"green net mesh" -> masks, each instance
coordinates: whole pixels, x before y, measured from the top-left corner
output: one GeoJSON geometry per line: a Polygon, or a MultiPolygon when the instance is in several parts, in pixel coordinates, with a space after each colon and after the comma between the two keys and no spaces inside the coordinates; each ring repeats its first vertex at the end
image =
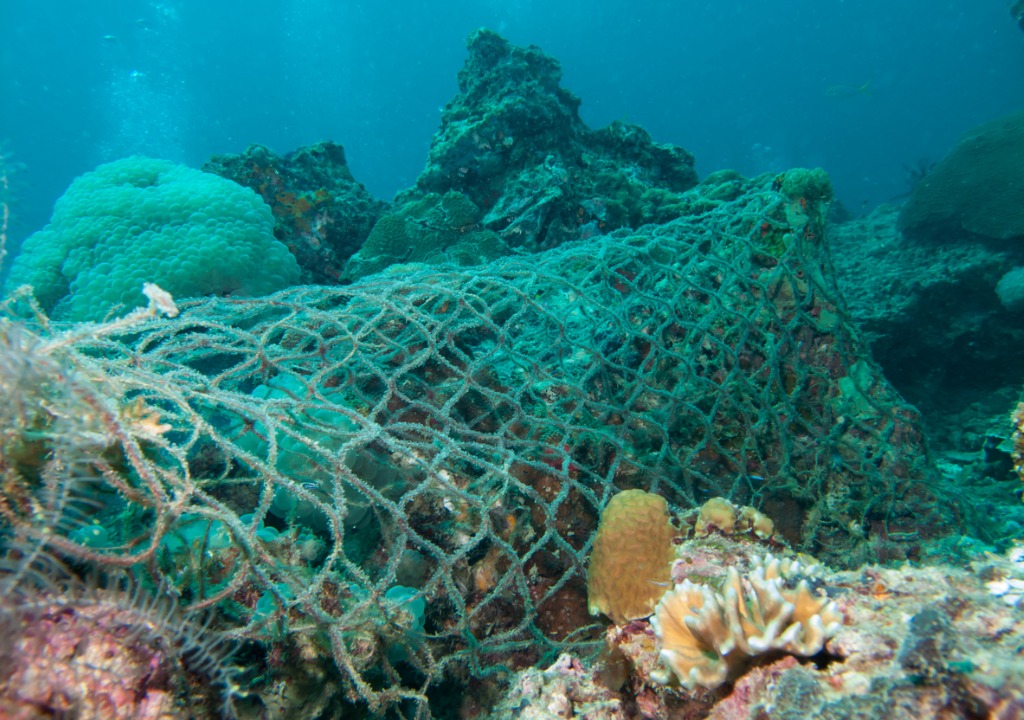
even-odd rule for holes
{"type": "Polygon", "coordinates": [[[153,587],[173,587],[188,610],[213,612],[212,629],[266,650],[265,677],[299,672],[273,664],[273,649],[283,647],[336,680],[337,691],[373,710],[424,703],[432,685],[541,661],[593,642],[601,629],[586,613],[586,562],[599,511],[616,491],[637,487],[663,494],[675,508],[691,508],[716,495],[762,508],[794,547],[842,565],[877,556],[880,545],[909,557],[924,534],[940,528],[916,414],[883,381],[838,305],[818,207],[780,193],[769,177],[735,200],[707,205],[701,215],[466,269],[403,267],[348,287],[299,287],[264,299],[212,299],[184,304],[180,317],[119,326],[53,327],[19,295],[6,301],[0,350],[3,438],[3,530],[10,545],[44,548],[80,567],[125,568],[153,587]]]}

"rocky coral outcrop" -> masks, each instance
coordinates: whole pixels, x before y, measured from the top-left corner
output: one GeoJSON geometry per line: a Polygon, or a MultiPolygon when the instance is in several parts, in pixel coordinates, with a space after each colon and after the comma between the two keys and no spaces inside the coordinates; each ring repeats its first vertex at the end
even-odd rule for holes
{"type": "Polygon", "coordinates": [[[334,284],[340,281],[343,265],[363,244],[377,221],[388,207],[387,203],[376,199],[351,175],[342,145],[327,141],[302,147],[283,156],[261,145],[251,145],[243,153],[214,156],[202,169],[234,181],[256,191],[271,208],[275,221],[275,237],[287,245],[301,266],[303,283],[334,284]]]}
{"type": "Polygon", "coordinates": [[[1024,185],[1019,176],[1024,157],[1024,112],[988,122],[968,132],[946,158],[923,174],[903,208],[882,206],[865,218],[829,227],[837,276],[852,315],[872,339],[873,354],[902,395],[922,409],[932,428],[956,428],[951,437],[936,438],[955,449],[977,451],[992,417],[1007,413],[1023,380],[1017,351],[1024,336],[1024,245],[1024,185]]]}
{"type": "Polygon", "coordinates": [[[470,265],[482,264],[508,253],[508,247],[498,234],[480,226],[481,211],[466,195],[452,190],[443,194],[429,193],[419,199],[398,206],[378,221],[360,250],[351,257],[346,265],[343,279],[352,280],[379,272],[389,267],[412,263],[470,265]]]}
{"type": "MultiPolygon", "coordinates": [[[[482,28],[472,34],[468,42],[469,56],[458,77],[460,93],[445,107],[441,127],[432,140],[428,164],[414,187],[398,195],[395,203],[408,214],[407,206],[434,194],[446,197],[455,192],[478,209],[479,218],[462,232],[494,232],[507,247],[531,252],[622,228],[678,217],[686,208],[677,196],[697,183],[692,155],[680,148],[653,142],[648,133],[638,126],[620,122],[592,131],[578,117],[579,98],[560,86],[561,65],[536,47],[516,47],[496,33],[482,28]]],[[[407,254],[391,250],[374,263],[370,247],[345,272],[353,279],[398,256],[414,254],[415,236],[410,236],[407,254]]],[[[449,258],[467,265],[461,257],[449,258]]],[[[443,254],[443,245],[434,254],[443,254]]]]}

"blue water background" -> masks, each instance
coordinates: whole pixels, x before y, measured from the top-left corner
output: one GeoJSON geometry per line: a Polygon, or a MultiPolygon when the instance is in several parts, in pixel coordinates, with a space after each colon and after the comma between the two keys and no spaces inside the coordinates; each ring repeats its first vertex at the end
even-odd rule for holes
{"type": "Polygon", "coordinates": [[[326,138],[345,144],[354,175],[383,199],[414,183],[466,55],[465,38],[475,27],[490,26],[518,44],[537,44],[563,64],[565,85],[583,99],[581,115],[593,127],[620,119],[644,125],[658,141],[679,144],[696,154],[700,175],[728,166],[747,174],[796,166],[825,166],[832,174],[840,200],[857,214],[908,190],[908,169],[923,159],[936,160],[972,125],[1024,107],[1024,36],[1008,13],[1008,0],[662,0],[461,0],[370,2],[339,0],[125,0],[87,3],[76,0],[0,1],[0,143],[24,168],[17,174],[14,240],[46,224],[54,202],[74,177],[104,162],[138,152],[199,166],[213,153],[238,152],[257,142],[282,152],[326,138]]]}

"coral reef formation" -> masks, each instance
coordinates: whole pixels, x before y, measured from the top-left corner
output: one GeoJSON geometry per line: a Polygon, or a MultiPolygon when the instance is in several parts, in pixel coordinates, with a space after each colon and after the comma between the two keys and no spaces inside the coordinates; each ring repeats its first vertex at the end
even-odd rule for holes
{"type": "Polygon", "coordinates": [[[165,720],[204,717],[208,708],[221,708],[231,715],[231,664],[220,634],[209,631],[202,618],[183,615],[175,596],[150,595],[126,578],[104,581],[105,588],[87,587],[55,570],[42,573],[47,583],[33,587],[23,579],[18,587],[0,584],[4,599],[0,604],[0,716],[15,718],[66,716],[120,720],[165,720]]]}
{"type": "Polygon", "coordinates": [[[343,279],[352,280],[378,272],[394,264],[421,263],[430,264],[479,265],[508,253],[508,247],[497,233],[480,227],[481,213],[469,198],[460,192],[449,191],[443,194],[429,193],[418,199],[399,204],[376,223],[365,243],[349,260],[344,269],[343,279]]]}
{"type": "Polygon", "coordinates": [[[117,473],[106,461],[119,465],[121,458],[103,457],[110,444],[111,422],[143,443],[169,429],[140,397],[118,408],[110,394],[114,387],[89,374],[89,365],[72,347],[85,335],[97,339],[123,332],[158,315],[177,316],[173,300],[157,286],[145,287],[150,306],[135,311],[121,320],[45,339],[25,326],[0,320],[0,391],[10,400],[0,411],[0,522],[5,530],[4,556],[0,564],[0,705],[14,717],[44,717],[43,712],[79,717],[140,718],[205,717],[211,708],[231,709],[233,679],[226,638],[208,625],[212,618],[197,609],[186,610],[168,586],[148,585],[114,565],[94,561],[86,577],[57,558],[66,543],[78,547],[87,555],[110,542],[107,528],[91,518],[104,497],[92,472],[117,473]]]}
{"type": "Polygon", "coordinates": [[[934,447],[943,450],[943,474],[975,498],[976,518],[968,518],[971,531],[1000,546],[1020,534],[1024,519],[1007,491],[1006,433],[999,427],[1018,398],[1024,378],[1016,352],[1024,329],[1022,312],[1024,252],[1020,244],[1024,228],[1017,177],[1024,145],[1024,114],[1017,113],[971,129],[941,163],[926,170],[903,208],[883,207],[862,219],[830,227],[837,277],[855,320],[871,336],[873,354],[897,389],[923,412],[934,447]]]}
{"type": "Polygon", "coordinates": [[[896,226],[896,207],[884,206],[863,218],[829,226],[829,238],[838,282],[852,318],[871,341],[873,355],[897,389],[921,411],[942,474],[964,496],[973,499],[961,509],[969,533],[999,548],[1020,535],[1024,529],[1024,509],[1016,497],[1007,416],[1018,400],[1024,377],[1017,351],[1024,328],[1024,318],[1017,308],[1021,267],[1024,263],[1024,254],[1010,243],[997,245],[952,233],[941,244],[904,237],[896,226]]]}
{"type": "Polygon", "coordinates": [[[854,317],[872,338],[873,354],[902,394],[933,419],[932,428],[962,428],[969,437],[938,437],[939,444],[956,451],[979,451],[993,418],[1010,408],[1024,379],[1014,352],[1024,327],[1022,284],[1024,217],[1017,178],[1024,153],[1024,114],[1014,114],[971,129],[942,162],[924,172],[907,202],[900,209],[883,206],[865,218],[830,227],[838,280],[854,317]]]}
{"type": "MultiPolygon", "coordinates": [[[[923,609],[901,593],[901,575],[838,575],[791,586],[755,561],[769,551],[810,552],[836,567],[921,558],[929,541],[957,532],[957,507],[939,492],[918,416],[882,377],[859,331],[843,314],[824,232],[832,187],[823,171],[799,169],[749,180],[724,171],[697,184],[689,155],[624,124],[593,132],[578,123],[575,97],[558,87],[558,65],[535,48],[519,49],[483,30],[470,38],[470,57],[422,178],[368,234],[390,254],[350,286],[294,286],[264,299],[217,295],[178,303],[150,286],[149,307],[102,324],[56,325],[30,296],[18,292],[0,304],[0,444],[0,583],[21,588],[39,556],[59,558],[78,578],[128,573],[141,589],[168,597],[188,622],[203,616],[206,632],[233,642],[246,696],[222,681],[240,716],[468,715],[512,673],[599,646],[603,626],[588,614],[587,562],[603,511],[620,491],[648,491],[665,499],[643,501],[655,560],[677,554],[667,582],[733,589],[736,623],[752,651],[761,635],[795,651],[812,651],[814,617],[831,630],[833,600],[844,617],[873,623],[871,601],[890,591],[909,615],[923,609]],[[417,262],[386,270],[402,241],[434,244],[417,262]],[[456,264],[494,257],[480,248],[496,239],[517,252],[467,269],[456,264]],[[741,597],[769,614],[739,619],[741,597]]],[[[635,609],[596,604],[624,623],[612,629],[623,707],[656,717],[704,712],[727,697],[731,682],[694,694],[650,680],[660,664],[654,631],[635,609]]],[[[843,667],[804,668],[796,658],[757,653],[736,685],[790,669],[850,691],[869,669],[893,662],[907,632],[867,657],[847,624],[824,647],[843,667]]],[[[929,658],[923,644],[903,662],[932,685],[892,687],[924,697],[961,671],[929,658]]],[[[297,248],[312,211],[277,194],[281,237],[297,248]]],[[[601,704],[565,660],[536,683],[601,704]]],[[[1003,653],[1010,641],[965,618],[978,638],[956,641],[955,652],[1003,653]]],[[[24,618],[28,594],[0,605],[0,618],[24,618]]],[[[315,207],[316,192],[296,179],[285,187],[315,207]]],[[[973,679],[956,686],[962,697],[978,697],[973,679]]],[[[171,653],[172,642],[158,639],[146,651],[171,653]]],[[[940,586],[911,589],[935,603],[940,586]]],[[[78,617],[81,595],[60,600],[78,617]]],[[[234,673],[201,668],[208,678],[234,677],[234,673]]],[[[338,263],[353,244],[331,250],[338,263]]],[[[338,173],[338,157],[320,159],[338,173]]],[[[985,594],[1004,613],[1010,606],[985,594]]]]}
{"type": "Polygon", "coordinates": [[[348,167],[343,146],[327,141],[300,148],[282,156],[263,146],[252,145],[239,155],[230,154],[214,156],[202,169],[232,180],[255,191],[271,209],[275,220],[274,234],[294,255],[301,269],[301,281],[306,283],[331,284],[339,282],[344,264],[364,244],[374,225],[387,208],[387,203],[374,199],[352,175],[348,167]]]}
{"type": "Polygon", "coordinates": [[[634,488],[615,495],[602,511],[589,562],[588,575],[588,601],[591,614],[603,613],[619,624],[651,615],[669,580],[671,564],[675,557],[672,540],[675,533],[670,521],[667,503],[662,497],[634,488]]]}
{"type": "Polygon", "coordinates": [[[996,285],[995,292],[1004,308],[1010,311],[1017,312],[1024,310],[1024,268],[1015,266],[1001,277],[996,285]]]}
{"type": "Polygon", "coordinates": [[[706,537],[713,533],[731,534],[738,533],[750,533],[763,540],[769,539],[774,533],[774,521],[756,509],[750,506],[737,507],[724,497],[715,497],[704,503],[698,510],[693,529],[693,534],[698,537],[706,537]]]}
{"type": "Polygon", "coordinates": [[[5,421],[7,528],[88,567],[128,566],[179,593],[184,607],[211,610],[219,632],[248,644],[248,661],[261,668],[245,702],[290,711],[333,708],[357,700],[375,712],[407,702],[430,708],[446,668],[478,679],[538,663],[593,641],[599,628],[587,613],[585,559],[601,511],[617,490],[645,485],[675,507],[693,509],[693,528],[705,499],[728,498],[736,535],[755,537],[759,523],[738,520],[754,497],[777,522],[771,536],[839,563],[856,563],[884,549],[887,558],[913,557],[930,533],[952,530],[952,519],[932,493],[917,417],[866,363],[862,345],[837,313],[816,217],[769,178],[743,184],[734,200],[706,201],[706,211],[639,232],[628,231],[471,269],[410,269],[346,287],[297,287],[267,299],[215,298],[182,303],[180,316],[58,335],[21,297],[7,302],[1,370],[23,409],[5,421]],[[60,523],[42,520],[63,512],[64,466],[90,481],[79,492],[95,506],[60,523]],[[281,695],[280,687],[316,689],[281,695]]]}
{"type": "Polygon", "coordinates": [[[1024,480],[1024,402],[1017,404],[1012,416],[1012,421],[1013,431],[1011,437],[1012,448],[1011,455],[1013,462],[1013,470],[1023,482],[1024,480]]]}

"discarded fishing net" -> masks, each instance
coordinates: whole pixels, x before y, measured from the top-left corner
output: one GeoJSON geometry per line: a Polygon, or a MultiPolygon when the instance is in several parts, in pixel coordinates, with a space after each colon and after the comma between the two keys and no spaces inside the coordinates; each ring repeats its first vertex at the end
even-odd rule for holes
{"type": "Polygon", "coordinates": [[[6,548],[5,590],[22,587],[40,555],[60,558],[79,576],[127,571],[141,588],[173,595],[191,618],[205,612],[210,629],[237,642],[238,683],[265,705],[323,711],[336,702],[425,713],[437,687],[465,688],[470,679],[551,659],[599,637],[587,612],[586,563],[600,510],[615,492],[633,487],[658,492],[677,510],[720,496],[767,512],[790,544],[835,565],[914,556],[921,541],[949,524],[933,492],[917,417],[881,378],[838,304],[822,230],[828,182],[813,171],[755,180],[727,199],[708,200],[686,218],[469,268],[402,266],[347,287],[300,287],[259,299],[222,298],[183,303],[180,316],[101,326],[53,326],[20,294],[8,299],[0,325],[2,527],[6,548]]]}

